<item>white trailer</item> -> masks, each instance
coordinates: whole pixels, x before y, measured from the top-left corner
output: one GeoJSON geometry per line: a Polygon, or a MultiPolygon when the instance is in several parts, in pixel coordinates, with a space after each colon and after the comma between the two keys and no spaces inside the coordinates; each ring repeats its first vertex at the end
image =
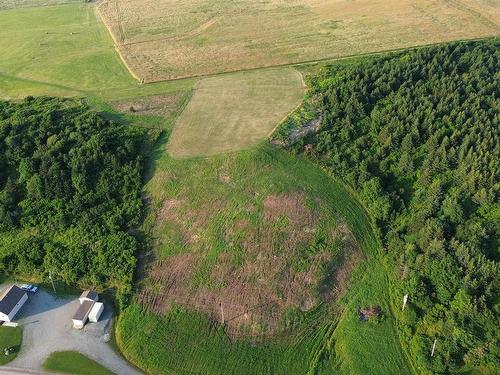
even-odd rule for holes
{"type": "Polygon", "coordinates": [[[88,318],[90,322],[98,322],[99,319],[104,309],[104,304],[101,302],[95,302],[89,314],[88,318]]]}

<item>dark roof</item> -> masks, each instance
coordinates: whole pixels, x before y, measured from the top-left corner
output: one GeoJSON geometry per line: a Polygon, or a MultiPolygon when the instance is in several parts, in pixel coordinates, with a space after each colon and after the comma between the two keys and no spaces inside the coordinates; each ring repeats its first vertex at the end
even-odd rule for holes
{"type": "Polygon", "coordinates": [[[86,320],[87,317],[95,302],[93,301],[84,301],[83,303],[79,305],[79,307],[74,315],[72,319],[77,320],[86,320]]]}
{"type": "Polygon", "coordinates": [[[80,298],[87,298],[92,300],[97,301],[98,297],[98,296],[97,292],[90,290],[86,290],[81,294],[80,298]]]}
{"type": "Polygon", "coordinates": [[[0,311],[8,315],[26,293],[26,292],[21,289],[14,284],[5,291],[1,297],[0,302],[0,311]]]}

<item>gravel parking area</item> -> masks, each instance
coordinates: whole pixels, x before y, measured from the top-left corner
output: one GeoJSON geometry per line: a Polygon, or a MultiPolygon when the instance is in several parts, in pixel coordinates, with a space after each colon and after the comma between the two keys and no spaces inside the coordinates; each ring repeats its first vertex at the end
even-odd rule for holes
{"type": "Polygon", "coordinates": [[[105,308],[98,323],[89,323],[81,330],[72,329],[72,317],[78,307],[79,303],[77,298],[59,298],[40,289],[35,295],[30,293],[29,299],[14,320],[23,328],[23,341],[20,353],[15,360],[9,363],[7,367],[36,370],[41,370],[43,362],[52,352],[57,351],[74,350],[86,355],[119,375],[134,375],[141,374],[113,350],[107,342],[110,338],[112,327],[113,312],[105,303],[105,308]]]}

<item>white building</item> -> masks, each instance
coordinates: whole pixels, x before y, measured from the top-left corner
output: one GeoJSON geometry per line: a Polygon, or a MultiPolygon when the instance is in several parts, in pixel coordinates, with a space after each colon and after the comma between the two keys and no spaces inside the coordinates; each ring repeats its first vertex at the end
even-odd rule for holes
{"type": "Polygon", "coordinates": [[[13,285],[5,290],[0,298],[0,321],[11,322],[16,314],[28,299],[27,293],[15,285],[13,285]]]}
{"type": "MultiPolygon", "coordinates": [[[[89,290],[85,290],[81,295],[79,299],[80,304],[75,314],[72,319],[73,324],[73,328],[78,329],[82,329],[86,323],[88,319],[91,312],[98,300],[98,296],[97,292],[89,290]]],[[[96,310],[93,317],[97,317],[94,319],[98,319],[103,308],[101,308],[101,311],[96,310]]]]}
{"type": "Polygon", "coordinates": [[[104,304],[101,302],[96,302],[92,308],[88,316],[89,321],[92,322],[98,322],[99,319],[104,309],[104,304]]]}

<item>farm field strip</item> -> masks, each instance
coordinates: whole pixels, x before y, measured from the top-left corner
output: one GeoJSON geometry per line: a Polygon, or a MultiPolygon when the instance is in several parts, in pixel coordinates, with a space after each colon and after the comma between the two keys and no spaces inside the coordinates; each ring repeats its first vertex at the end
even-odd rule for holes
{"type": "Polygon", "coordinates": [[[257,2],[234,2],[227,0],[106,0],[99,6],[99,10],[116,42],[121,55],[135,75],[146,82],[175,79],[257,68],[298,63],[429,44],[458,39],[467,39],[497,35],[500,31],[500,3],[484,0],[437,2],[429,0],[414,1],[408,0],[365,0],[353,2],[346,0],[297,0],[286,2],[274,0],[263,3],[257,2]]]}
{"type": "Polygon", "coordinates": [[[197,156],[206,156],[245,149],[263,140],[284,117],[300,104],[304,93],[303,81],[300,73],[291,68],[282,68],[265,70],[244,72],[211,77],[200,80],[195,87],[192,98],[178,120],[169,141],[167,148],[170,155],[177,158],[181,158],[197,156]]]}

